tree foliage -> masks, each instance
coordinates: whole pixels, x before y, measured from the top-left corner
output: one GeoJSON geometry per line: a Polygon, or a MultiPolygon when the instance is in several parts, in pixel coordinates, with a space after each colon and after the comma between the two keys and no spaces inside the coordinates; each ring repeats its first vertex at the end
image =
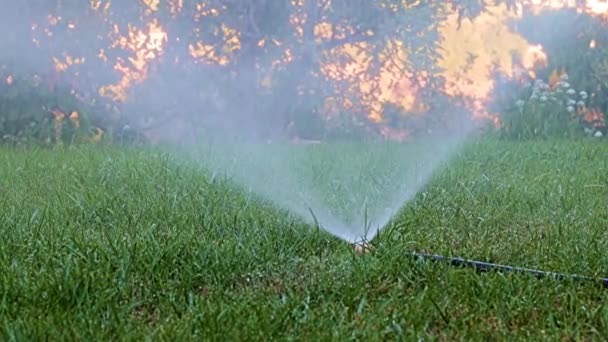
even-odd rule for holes
{"type": "MultiPolygon", "coordinates": [[[[300,0],[286,1],[252,0],[159,1],[59,0],[22,0],[7,4],[0,17],[12,34],[0,42],[8,53],[1,56],[12,72],[41,74],[52,82],[68,85],[74,89],[78,98],[87,103],[106,126],[123,125],[126,117],[134,126],[147,129],[179,118],[186,127],[220,127],[226,131],[268,137],[280,132],[288,134],[294,123],[298,125],[295,131],[317,137],[329,134],[328,127],[346,125],[344,113],[351,126],[372,126],[369,115],[370,107],[379,106],[376,99],[380,86],[376,79],[383,65],[393,64],[394,83],[406,76],[417,86],[418,97],[425,99],[428,122],[447,123],[443,116],[462,99],[452,99],[443,92],[443,81],[437,61],[441,55],[439,25],[448,15],[457,12],[460,20],[470,20],[484,11],[490,3],[484,0],[440,1],[370,0],[300,0]],[[340,77],[331,77],[322,71],[327,64],[344,65],[359,57],[368,60],[365,68],[340,77]],[[320,111],[327,111],[328,99],[333,99],[333,109],[337,114],[320,116],[320,111]],[[361,92],[362,79],[369,83],[370,91],[361,92]],[[165,35],[153,36],[154,22],[165,35]],[[124,98],[110,94],[125,91],[124,98]],[[84,63],[73,63],[76,57],[84,59],[84,63]],[[61,63],[65,70],[53,71],[61,63]],[[343,46],[348,46],[351,52],[345,54],[343,46]],[[405,57],[399,53],[400,49],[408,52],[405,57]]],[[[515,0],[497,0],[495,4],[503,3],[515,11],[515,0]]]]}
{"type": "Polygon", "coordinates": [[[559,9],[538,14],[534,13],[526,13],[521,20],[513,24],[515,29],[532,43],[542,45],[550,58],[546,66],[537,70],[537,81],[518,84],[512,81],[501,83],[494,94],[496,110],[502,110],[504,124],[500,130],[501,135],[510,138],[525,139],[539,137],[543,138],[559,136],[604,135],[608,133],[605,122],[605,114],[608,110],[608,63],[608,46],[607,23],[586,13],[581,13],[573,9],[559,9]],[[556,26],[568,28],[556,30],[556,26]]]}

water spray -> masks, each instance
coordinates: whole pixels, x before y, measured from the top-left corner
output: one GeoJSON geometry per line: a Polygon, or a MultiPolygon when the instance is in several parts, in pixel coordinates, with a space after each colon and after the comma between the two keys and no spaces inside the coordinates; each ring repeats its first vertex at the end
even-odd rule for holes
{"type": "MultiPolygon", "coordinates": [[[[514,273],[524,275],[533,276],[537,278],[551,278],[559,280],[572,280],[578,282],[599,282],[603,287],[608,289],[608,277],[603,278],[584,276],[586,275],[561,273],[508,265],[499,264],[467,259],[459,257],[451,257],[440,255],[413,252],[405,255],[419,262],[442,262],[454,267],[467,268],[471,268],[478,272],[486,273],[491,272],[514,273]]],[[[370,252],[374,249],[370,242],[374,238],[375,234],[369,237],[368,232],[371,227],[371,223],[368,218],[367,209],[364,214],[365,226],[365,231],[362,236],[345,240],[349,242],[353,249],[355,254],[359,256],[370,252]]],[[[308,210],[316,227],[327,231],[331,233],[333,231],[321,228],[322,226],[310,206],[308,210]]],[[[381,230],[378,227],[377,231],[381,230]]]]}

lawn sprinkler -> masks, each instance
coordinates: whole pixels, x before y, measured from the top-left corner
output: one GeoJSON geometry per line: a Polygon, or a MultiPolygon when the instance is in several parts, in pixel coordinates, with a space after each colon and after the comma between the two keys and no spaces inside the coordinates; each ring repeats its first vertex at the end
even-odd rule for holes
{"type": "MultiPolygon", "coordinates": [[[[570,274],[545,271],[521,267],[491,263],[487,262],[466,259],[459,257],[450,257],[439,255],[420,253],[414,252],[406,255],[418,262],[423,262],[427,261],[434,262],[444,262],[451,266],[463,268],[472,268],[478,272],[500,272],[505,273],[509,272],[524,275],[533,276],[537,278],[553,278],[559,280],[566,280],[568,279],[580,282],[584,281],[601,283],[603,287],[608,289],[608,278],[602,278],[592,277],[576,274],[570,274]]],[[[369,253],[374,250],[368,239],[361,239],[354,242],[351,242],[355,255],[359,256],[369,253]]],[[[318,228],[321,227],[310,207],[309,210],[318,228]]]]}
{"type": "Polygon", "coordinates": [[[353,247],[356,255],[361,255],[370,252],[371,248],[369,244],[366,242],[358,242],[353,244],[353,247]]]}
{"type": "Polygon", "coordinates": [[[569,279],[580,282],[584,281],[591,282],[597,282],[602,284],[604,288],[608,288],[608,278],[596,278],[575,274],[569,274],[543,271],[539,270],[492,263],[472,260],[456,257],[449,257],[438,255],[419,253],[411,253],[407,255],[417,261],[444,262],[451,266],[465,268],[472,268],[479,272],[508,272],[534,276],[537,278],[553,278],[559,280],[564,280],[569,279]]]}

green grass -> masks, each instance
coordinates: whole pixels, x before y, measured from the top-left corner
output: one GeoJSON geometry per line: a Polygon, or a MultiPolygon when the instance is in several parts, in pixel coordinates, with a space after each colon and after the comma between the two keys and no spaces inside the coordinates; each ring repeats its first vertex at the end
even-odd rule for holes
{"type": "Polygon", "coordinates": [[[140,340],[146,338],[165,340],[255,340],[282,339],[314,340],[449,339],[608,339],[608,311],[606,291],[595,285],[498,273],[480,274],[439,264],[415,264],[404,256],[409,251],[431,252],[556,271],[608,276],[608,144],[593,141],[499,142],[487,141],[472,143],[431,181],[374,242],[374,252],[357,258],[350,246],[217,178],[212,178],[194,166],[153,151],[81,148],[58,151],[1,149],[0,159],[0,340],[140,340]]]}

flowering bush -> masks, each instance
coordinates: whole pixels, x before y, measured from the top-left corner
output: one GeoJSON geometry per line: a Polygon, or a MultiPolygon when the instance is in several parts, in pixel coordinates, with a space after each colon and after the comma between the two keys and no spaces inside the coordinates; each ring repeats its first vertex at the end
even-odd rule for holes
{"type": "Polygon", "coordinates": [[[90,118],[91,109],[76,98],[68,88],[56,86],[40,75],[13,75],[0,68],[0,144],[23,146],[37,145],[42,146],[56,146],[84,142],[96,142],[101,140],[104,134],[103,130],[94,126],[90,118]]]}
{"type": "Polygon", "coordinates": [[[568,74],[564,72],[559,73],[555,70],[547,82],[540,79],[525,83],[516,98],[502,111],[500,129],[500,135],[504,137],[522,139],[532,138],[563,137],[573,137],[585,135],[603,136],[605,125],[603,113],[597,109],[588,108],[590,96],[586,90],[578,90],[570,83],[568,74]]]}
{"type": "Polygon", "coordinates": [[[604,112],[608,111],[608,82],[605,77],[608,73],[608,35],[605,34],[608,22],[599,18],[573,10],[555,10],[541,14],[527,13],[517,24],[517,29],[530,43],[540,44],[549,57],[548,64],[543,68],[536,70],[538,80],[516,84],[512,82],[510,89],[503,91],[494,110],[501,113],[502,126],[499,131],[503,137],[524,138],[547,136],[594,136],[599,137],[607,135],[604,112]],[[568,29],[555,29],[556,22],[568,29]]]}

